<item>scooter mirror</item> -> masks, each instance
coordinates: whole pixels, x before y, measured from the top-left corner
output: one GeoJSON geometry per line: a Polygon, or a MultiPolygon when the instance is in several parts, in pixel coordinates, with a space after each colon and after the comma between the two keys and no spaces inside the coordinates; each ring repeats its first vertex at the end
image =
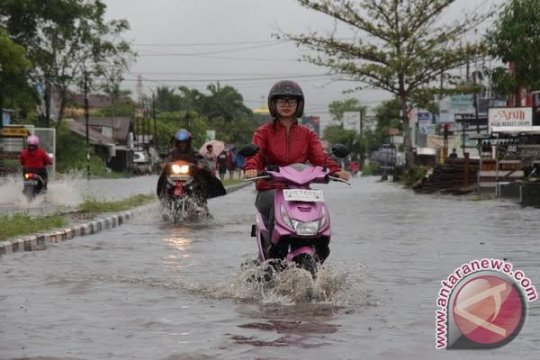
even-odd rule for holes
{"type": "Polygon", "coordinates": [[[240,149],[238,153],[242,156],[245,157],[249,157],[254,155],[259,151],[259,147],[257,145],[253,144],[247,144],[240,149]]]}
{"type": "Polygon", "coordinates": [[[332,146],[332,152],[336,157],[340,158],[344,158],[350,154],[350,152],[348,148],[345,145],[341,144],[336,144],[332,146]]]}

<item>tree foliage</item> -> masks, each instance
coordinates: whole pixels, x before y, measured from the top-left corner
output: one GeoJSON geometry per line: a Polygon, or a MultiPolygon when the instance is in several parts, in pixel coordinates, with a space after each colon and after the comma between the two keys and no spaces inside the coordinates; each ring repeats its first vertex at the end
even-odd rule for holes
{"type": "Polygon", "coordinates": [[[31,64],[25,56],[24,48],[11,40],[4,31],[0,27],[0,110],[7,105],[15,105],[21,98],[21,93],[28,92],[28,88],[26,84],[26,71],[30,68],[31,64]]]}
{"type": "Polygon", "coordinates": [[[511,0],[502,10],[492,29],[487,36],[490,54],[505,63],[510,65],[511,71],[501,67],[494,70],[494,82],[496,90],[499,94],[506,95],[516,94],[519,98],[520,89],[535,90],[540,90],[540,2],[536,0],[511,0]]]}
{"type": "Polygon", "coordinates": [[[27,56],[33,65],[30,75],[34,84],[40,88],[44,105],[43,114],[46,126],[50,126],[50,118],[53,114],[59,126],[63,111],[68,101],[69,88],[80,84],[84,77],[90,80],[105,75],[108,68],[124,69],[133,55],[128,44],[121,39],[121,34],[130,27],[126,20],[104,20],[106,7],[102,0],[55,0],[51,1],[33,0],[3,0],[0,9],[0,21],[4,24],[11,38],[25,47],[27,56]],[[51,95],[56,91],[60,97],[58,113],[51,114],[51,95]]]}
{"type": "Polygon", "coordinates": [[[341,121],[343,120],[344,113],[347,112],[356,111],[361,112],[363,116],[365,115],[366,107],[361,105],[359,100],[354,98],[350,98],[342,101],[334,101],[329,104],[329,111],[334,120],[341,121]]]}
{"type": "MultiPolygon", "coordinates": [[[[328,68],[334,73],[344,75],[349,79],[361,82],[367,87],[385,90],[395,95],[400,100],[403,113],[402,121],[407,122],[407,110],[414,106],[416,98],[424,98],[426,92],[440,94],[441,90],[437,81],[444,72],[464,64],[473,56],[483,53],[484,49],[479,42],[463,43],[462,39],[465,34],[491,15],[490,11],[480,14],[472,13],[464,14],[453,22],[441,20],[455,0],[363,0],[359,1],[307,0],[297,0],[301,5],[334,18],[338,23],[352,30],[354,37],[339,38],[336,30],[327,35],[315,32],[303,34],[282,34],[286,38],[315,51],[315,55],[306,55],[305,59],[314,64],[328,68]]],[[[442,89],[443,93],[449,89],[442,89]]]]}
{"type": "MultiPolygon", "coordinates": [[[[215,130],[217,139],[239,146],[249,142],[256,125],[252,111],[244,105],[243,97],[233,86],[221,86],[218,82],[207,86],[208,93],[203,93],[198,90],[182,86],[178,88],[178,92],[174,89],[167,87],[158,87],[155,92],[155,105],[159,114],[175,114],[177,121],[168,121],[168,131],[173,132],[182,126],[204,139],[206,130],[215,130]],[[199,119],[205,125],[195,129],[193,126],[193,119],[199,119]]],[[[160,115],[160,120],[164,117],[160,115]]]]}

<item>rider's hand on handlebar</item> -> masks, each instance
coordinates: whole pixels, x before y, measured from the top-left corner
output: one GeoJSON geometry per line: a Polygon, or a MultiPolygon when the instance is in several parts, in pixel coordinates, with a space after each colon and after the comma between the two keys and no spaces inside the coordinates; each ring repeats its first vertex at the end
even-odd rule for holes
{"type": "Polygon", "coordinates": [[[244,178],[247,179],[254,177],[256,177],[258,175],[258,171],[255,169],[251,169],[249,170],[245,170],[244,173],[244,178]]]}
{"type": "Polygon", "coordinates": [[[332,174],[332,175],[346,181],[349,181],[351,177],[351,174],[349,172],[345,171],[338,171],[332,174]]]}

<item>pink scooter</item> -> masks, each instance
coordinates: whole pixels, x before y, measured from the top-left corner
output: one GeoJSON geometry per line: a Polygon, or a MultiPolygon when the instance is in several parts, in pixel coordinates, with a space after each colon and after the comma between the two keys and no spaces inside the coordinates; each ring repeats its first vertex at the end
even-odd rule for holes
{"type": "MultiPolygon", "coordinates": [[[[274,198],[274,224],[270,234],[264,223],[263,218],[259,212],[256,213],[255,223],[252,227],[251,236],[256,238],[259,250],[259,261],[263,262],[270,259],[294,261],[300,267],[308,271],[315,277],[318,265],[323,263],[330,253],[329,246],[331,235],[329,212],[325,204],[322,190],[309,188],[312,183],[327,183],[331,180],[344,182],[350,185],[350,182],[331,176],[329,170],[324,167],[305,164],[293,164],[286,166],[268,166],[264,172],[248,181],[270,178],[287,184],[287,188],[276,190],[274,198]]],[[[259,149],[256,145],[250,144],[243,147],[240,151],[240,155],[247,157],[255,155],[259,149]]],[[[344,145],[337,144],[331,149],[336,157],[343,158],[350,153],[344,145]]],[[[273,263],[275,269],[280,270],[279,261],[273,263]]]]}

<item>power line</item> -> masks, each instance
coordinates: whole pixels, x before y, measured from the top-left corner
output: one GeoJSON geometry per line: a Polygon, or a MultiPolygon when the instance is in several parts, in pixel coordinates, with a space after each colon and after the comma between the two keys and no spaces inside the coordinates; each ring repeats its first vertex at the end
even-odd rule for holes
{"type": "Polygon", "coordinates": [[[249,50],[279,45],[284,43],[273,43],[256,45],[237,48],[216,50],[203,52],[193,53],[175,53],[155,52],[152,54],[139,54],[139,56],[144,57],[159,57],[184,56],[188,57],[195,56],[199,56],[215,54],[224,53],[244,51],[249,50]]]}
{"type": "MultiPolygon", "coordinates": [[[[206,82],[223,81],[236,82],[249,81],[272,80],[276,80],[276,75],[271,77],[263,77],[241,78],[222,78],[218,79],[214,78],[196,79],[155,79],[145,78],[145,80],[150,81],[158,81],[166,83],[187,82],[185,83],[194,82],[206,82]]],[[[302,75],[294,76],[297,78],[325,78],[329,76],[333,76],[333,74],[321,74],[317,75],[302,75]]],[[[131,79],[127,78],[123,81],[138,81],[135,79],[131,79]]]]}
{"type": "Polygon", "coordinates": [[[154,47],[188,47],[209,46],[226,46],[237,45],[260,44],[266,44],[278,42],[287,42],[290,40],[255,40],[253,41],[248,41],[226,42],[219,42],[197,43],[134,43],[133,46],[154,47]]]}

